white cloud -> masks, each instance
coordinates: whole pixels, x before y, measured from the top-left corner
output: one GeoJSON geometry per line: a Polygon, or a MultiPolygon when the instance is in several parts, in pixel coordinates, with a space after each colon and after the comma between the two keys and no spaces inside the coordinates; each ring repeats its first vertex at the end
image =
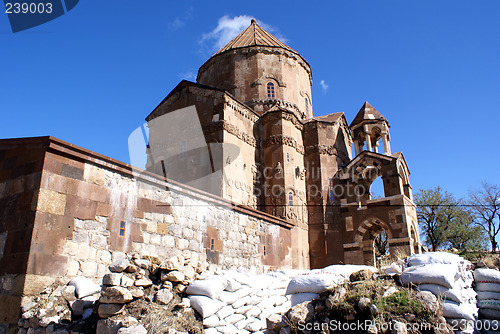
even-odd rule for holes
{"type": "Polygon", "coordinates": [[[322,89],[324,93],[326,93],[329,87],[328,84],[326,84],[325,80],[321,80],[320,83],[322,89]]]}
{"type": "Polygon", "coordinates": [[[169,23],[169,28],[172,30],[177,30],[185,26],[187,22],[193,19],[192,11],[193,11],[192,7],[190,7],[183,15],[175,18],[175,20],[169,23]]]}
{"type": "MultiPolygon", "coordinates": [[[[220,49],[246,28],[249,26],[253,17],[247,15],[243,15],[232,17],[225,15],[219,19],[217,27],[210,32],[203,34],[200,43],[204,51],[212,53],[220,49]]],[[[260,26],[266,30],[272,33],[276,30],[274,28],[260,21],[257,21],[260,26]]],[[[288,40],[276,32],[274,35],[284,43],[288,40]]]]}

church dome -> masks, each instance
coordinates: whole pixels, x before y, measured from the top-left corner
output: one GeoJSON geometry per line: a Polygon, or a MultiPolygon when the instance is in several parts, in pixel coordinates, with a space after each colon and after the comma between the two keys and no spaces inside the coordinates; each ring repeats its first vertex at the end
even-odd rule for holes
{"type": "Polygon", "coordinates": [[[253,19],[248,27],[218,51],[199,68],[197,82],[201,84],[226,90],[242,102],[260,112],[264,112],[277,104],[294,112],[301,118],[308,118],[312,117],[311,89],[312,77],[310,66],[300,54],[282,42],[264,29],[253,19]]]}

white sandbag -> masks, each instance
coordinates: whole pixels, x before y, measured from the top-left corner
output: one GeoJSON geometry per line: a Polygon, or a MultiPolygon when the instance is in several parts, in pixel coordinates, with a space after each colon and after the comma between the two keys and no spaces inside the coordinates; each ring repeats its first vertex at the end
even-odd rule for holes
{"type": "Polygon", "coordinates": [[[464,305],[449,301],[445,300],[442,304],[442,310],[444,318],[464,319],[473,321],[475,320],[475,316],[468,307],[464,307],[464,305]]]}
{"type": "Polygon", "coordinates": [[[250,318],[251,317],[255,317],[259,316],[262,312],[262,311],[259,307],[255,306],[252,306],[245,314],[245,316],[250,318]]]}
{"type": "Polygon", "coordinates": [[[75,287],[75,291],[79,299],[98,293],[101,291],[101,287],[88,278],[84,277],[75,277],[70,281],[68,285],[70,286],[74,286],[75,287]]]}
{"type": "Polygon", "coordinates": [[[477,294],[477,300],[486,300],[491,299],[496,300],[500,300],[500,292],[486,291],[478,291],[477,294]]]}
{"type": "Polygon", "coordinates": [[[234,324],[246,318],[244,315],[240,314],[233,314],[231,315],[230,315],[225,318],[224,317],[224,321],[226,321],[231,324],[234,324]]]}
{"type": "Polygon", "coordinates": [[[420,284],[417,288],[421,291],[429,291],[438,297],[440,297],[446,300],[450,300],[459,303],[467,301],[462,294],[463,289],[450,289],[445,287],[441,285],[431,284],[420,284]]]}
{"type": "Polygon", "coordinates": [[[226,324],[221,324],[221,321],[218,316],[214,314],[204,319],[203,322],[204,327],[213,327],[222,326],[226,324]]]}
{"type": "Polygon", "coordinates": [[[242,298],[241,298],[234,302],[232,305],[235,309],[237,309],[245,305],[252,300],[252,296],[247,296],[242,298]]]}
{"type": "Polygon", "coordinates": [[[473,271],[474,278],[476,282],[477,283],[487,283],[500,284],[500,271],[494,269],[484,268],[480,268],[473,271]]]}
{"type": "MultiPolygon", "coordinates": [[[[320,271],[318,272],[337,274],[344,276],[344,278],[348,279],[351,274],[358,271],[363,270],[368,270],[374,273],[378,272],[378,269],[376,267],[364,265],[331,265],[316,271],[320,271]]],[[[312,270],[311,272],[315,271],[316,270],[312,270]]]]}
{"type": "Polygon", "coordinates": [[[228,283],[225,289],[225,291],[232,292],[234,292],[242,288],[242,284],[238,282],[234,279],[230,278],[229,280],[228,278],[228,283]]]}
{"type": "Polygon", "coordinates": [[[290,280],[288,277],[287,279],[278,281],[273,283],[273,284],[269,286],[270,291],[271,290],[275,290],[286,289],[290,280]]]}
{"type": "Polygon", "coordinates": [[[494,283],[476,283],[475,288],[476,291],[485,291],[496,292],[500,292],[500,284],[494,283]]]}
{"type": "Polygon", "coordinates": [[[233,293],[239,298],[237,299],[239,299],[243,298],[249,295],[254,293],[255,290],[247,286],[242,286],[244,287],[233,293]]]}
{"type": "Polygon", "coordinates": [[[238,334],[249,333],[248,331],[244,330],[244,329],[248,323],[248,320],[245,316],[245,318],[241,320],[234,324],[235,327],[238,328],[239,331],[238,334]]]}
{"type": "Polygon", "coordinates": [[[186,291],[187,295],[200,295],[207,296],[211,298],[216,298],[226,287],[228,283],[226,279],[221,277],[212,278],[201,280],[196,280],[191,283],[188,287],[186,291]]]}
{"type": "Polygon", "coordinates": [[[232,292],[224,291],[222,291],[218,296],[218,298],[217,299],[225,303],[226,304],[232,304],[239,299],[239,296],[232,292]]]}
{"type": "Polygon", "coordinates": [[[229,305],[222,307],[221,309],[216,312],[216,314],[221,320],[225,320],[226,317],[230,315],[235,313],[235,310],[229,305]]]}
{"type": "Polygon", "coordinates": [[[258,319],[255,320],[257,321],[249,322],[245,328],[247,330],[251,332],[256,332],[261,330],[265,328],[266,324],[262,321],[258,319]]]}
{"type": "Polygon", "coordinates": [[[214,327],[217,329],[218,333],[219,332],[223,334],[235,334],[239,331],[238,330],[233,324],[228,324],[225,326],[214,327]]]}
{"type": "Polygon", "coordinates": [[[258,304],[263,300],[257,296],[249,296],[250,298],[247,302],[248,305],[256,305],[258,304]]]}
{"type": "Polygon", "coordinates": [[[205,333],[203,334],[219,334],[218,330],[215,328],[205,328],[203,332],[205,333]]]}
{"type": "Polygon", "coordinates": [[[272,300],[270,299],[262,299],[264,300],[260,300],[260,301],[256,306],[264,312],[270,309],[274,308],[274,304],[272,300]]]}
{"type": "Polygon", "coordinates": [[[284,288],[280,288],[275,290],[271,290],[271,295],[273,295],[284,296],[286,293],[286,289],[289,283],[290,282],[287,282],[284,288]]]}
{"type": "Polygon", "coordinates": [[[276,295],[278,296],[273,296],[269,297],[269,299],[270,303],[274,306],[279,306],[284,304],[287,300],[287,299],[285,296],[281,295],[276,295]]]}
{"type": "Polygon", "coordinates": [[[239,283],[243,285],[251,286],[254,282],[253,283],[254,279],[248,275],[236,272],[235,273],[227,274],[233,279],[239,283]]]}
{"type": "Polygon", "coordinates": [[[491,299],[487,299],[485,300],[478,300],[477,302],[477,306],[482,309],[484,308],[489,309],[491,309],[500,310],[500,300],[491,299]]]}
{"type": "Polygon", "coordinates": [[[458,272],[457,274],[456,266],[448,264],[430,264],[430,265],[410,267],[406,268],[401,275],[400,278],[401,283],[405,286],[409,285],[411,283],[418,285],[419,284],[436,284],[452,289],[457,281],[458,272]]]}
{"type": "Polygon", "coordinates": [[[262,289],[257,292],[254,294],[260,298],[267,297],[270,295],[270,290],[266,289],[262,289]]]}
{"type": "Polygon", "coordinates": [[[500,320],[500,311],[498,310],[486,308],[480,308],[479,311],[479,316],[482,318],[497,320],[500,320]]]}
{"type": "Polygon", "coordinates": [[[317,293],[297,293],[291,295],[291,305],[292,307],[306,301],[311,301],[319,297],[319,294],[317,293]]]}
{"type": "Polygon", "coordinates": [[[242,306],[236,309],[235,308],[235,313],[244,314],[253,307],[255,306],[249,305],[244,305],[246,306],[242,306]]]}
{"type": "Polygon", "coordinates": [[[191,303],[191,307],[197,311],[204,319],[211,316],[221,309],[225,304],[217,300],[211,299],[206,296],[197,295],[193,295],[188,297],[191,303]]]}
{"type": "Polygon", "coordinates": [[[287,287],[286,294],[290,294],[303,293],[307,292],[310,293],[320,293],[328,289],[330,289],[344,282],[345,278],[343,274],[336,273],[330,272],[311,271],[309,273],[297,276],[292,279],[287,287]]]}
{"type": "Polygon", "coordinates": [[[407,266],[420,266],[432,264],[453,264],[470,265],[470,262],[459,256],[460,255],[444,252],[430,252],[426,253],[420,254],[415,254],[407,258],[407,266]]]}

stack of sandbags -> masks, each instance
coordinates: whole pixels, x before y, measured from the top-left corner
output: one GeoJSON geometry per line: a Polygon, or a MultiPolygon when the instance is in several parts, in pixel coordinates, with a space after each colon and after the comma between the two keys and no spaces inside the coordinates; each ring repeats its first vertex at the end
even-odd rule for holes
{"type": "MultiPolygon", "coordinates": [[[[477,294],[477,305],[479,309],[479,315],[482,320],[483,327],[487,329],[493,329],[494,322],[498,324],[500,320],[500,271],[494,269],[482,268],[478,268],[473,273],[475,281],[475,286],[477,294]]],[[[500,326],[494,326],[499,332],[500,330],[500,326]]]]}
{"type": "MultiPolygon", "coordinates": [[[[473,324],[477,317],[476,294],[472,287],[473,279],[472,270],[472,264],[458,255],[444,252],[432,252],[423,254],[417,254],[409,257],[406,262],[407,267],[403,271],[400,277],[401,283],[406,286],[411,284],[416,285],[419,290],[424,291],[429,291],[436,295],[441,300],[443,315],[449,323],[458,327],[463,327],[464,324],[473,324]]],[[[467,331],[472,331],[469,325],[467,331]]]]}
{"type": "Polygon", "coordinates": [[[275,314],[284,314],[291,306],[290,299],[284,295],[291,278],[299,273],[291,270],[284,270],[266,274],[257,275],[238,271],[224,271],[219,273],[191,283],[186,290],[192,307],[203,317],[203,324],[207,334],[216,333],[257,332],[266,328],[266,319],[275,314]]]}
{"type": "Polygon", "coordinates": [[[291,301],[292,307],[306,301],[310,301],[318,297],[320,293],[339,285],[349,280],[350,275],[361,270],[368,270],[374,273],[377,272],[377,268],[369,266],[359,265],[332,265],[322,269],[318,269],[307,271],[293,278],[288,285],[286,292],[287,295],[291,295],[291,301]]]}

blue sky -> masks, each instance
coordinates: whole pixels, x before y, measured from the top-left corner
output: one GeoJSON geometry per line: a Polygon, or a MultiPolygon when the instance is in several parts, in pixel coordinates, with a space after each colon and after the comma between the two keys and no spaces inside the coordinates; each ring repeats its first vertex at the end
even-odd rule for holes
{"type": "Polygon", "coordinates": [[[313,70],[313,103],[316,116],[343,110],[350,122],[364,102],[368,101],[390,121],[393,151],[403,151],[412,173],[410,177],[414,190],[439,186],[461,197],[484,180],[499,184],[499,146],[500,80],[500,1],[420,0],[316,1],[284,4],[277,1],[228,2],[224,1],[208,2],[151,0],[137,1],[123,0],[87,1],[79,3],[72,11],[53,21],[30,30],[12,34],[6,14],[0,14],[0,62],[2,66],[0,77],[0,138],[50,135],[128,163],[127,139],[131,132],[142,124],[145,118],[182,78],[193,80],[197,70],[220,45],[253,17],[307,59],[313,70]]]}

